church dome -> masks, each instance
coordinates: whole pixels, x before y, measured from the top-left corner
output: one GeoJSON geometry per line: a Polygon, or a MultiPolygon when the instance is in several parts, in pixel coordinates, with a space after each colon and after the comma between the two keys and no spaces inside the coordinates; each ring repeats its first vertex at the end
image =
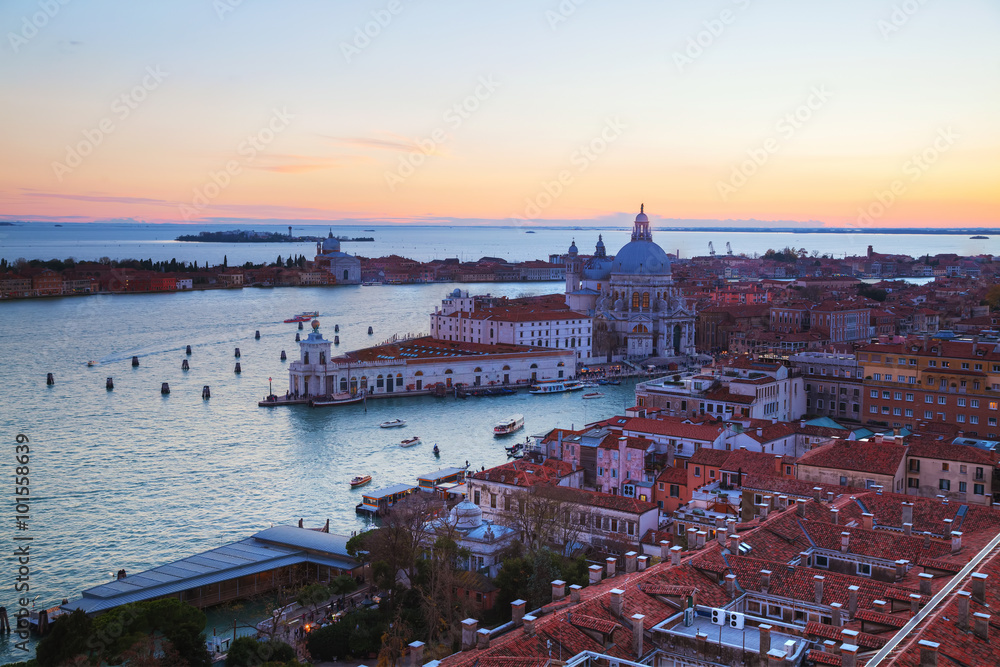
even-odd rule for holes
{"type": "Polygon", "coordinates": [[[328,238],[324,239],[322,243],[322,252],[325,254],[336,252],[340,252],[341,246],[339,239],[334,238],[330,230],[328,238]]]}
{"type": "Polygon", "coordinates": [[[614,274],[641,275],[666,275],[671,273],[670,261],[666,253],[655,242],[644,240],[637,240],[627,243],[616,255],[610,272],[614,274]]]}
{"type": "Polygon", "coordinates": [[[569,255],[576,256],[578,253],[578,249],[575,243],[575,238],[570,245],[568,252],[569,255]]]}
{"type": "Polygon", "coordinates": [[[482,510],[474,503],[468,500],[463,500],[454,507],[451,511],[451,517],[455,522],[457,528],[461,530],[470,530],[479,527],[482,523],[482,510]]]}

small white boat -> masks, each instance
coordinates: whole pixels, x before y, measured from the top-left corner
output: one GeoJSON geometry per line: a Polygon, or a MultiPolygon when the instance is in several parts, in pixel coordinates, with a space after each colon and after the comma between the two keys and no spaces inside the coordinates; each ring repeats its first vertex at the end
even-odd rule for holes
{"type": "Polygon", "coordinates": [[[563,393],[583,389],[584,387],[582,383],[576,380],[545,380],[537,382],[527,393],[534,394],[540,394],[563,393]]]}
{"type": "Polygon", "coordinates": [[[382,428],[386,428],[401,427],[406,425],[406,421],[399,419],[394,419],[387,421],[383,422],[379,425],[381,429],[382,428]]]}
{"type": "Polygon", "coordinates": [[[494,436],[501,436],[513,433],[524,427],[524,416],[521,414],[515,414],[497,423],[493,429],[494,436]]]}
{"type": "Polygon", "coordinates": [[[361,476],[355,476],[352,480],[350,484],[352,488],[360,487],[369,483],[373,480],[371,475],[363,475],[361,476]]]}
{"type": "Polygon", "coordinates": [[[599,392],[590,392],[582,396],[583,399],[595,399],[604,397],[604,394],[599,392]]]}
{"type": "Polygon", "coordinates": [[[420,444],[420,438],[416,436],[402,440],[399,444],[400,447],[405,448],[420,444]]]}
{"type": "Polygon", "coordinates": [[[88,368],[89,367],[92,367],[97,365],[97,362],[93,360],[89,360],[87,363],[88,368]]]}

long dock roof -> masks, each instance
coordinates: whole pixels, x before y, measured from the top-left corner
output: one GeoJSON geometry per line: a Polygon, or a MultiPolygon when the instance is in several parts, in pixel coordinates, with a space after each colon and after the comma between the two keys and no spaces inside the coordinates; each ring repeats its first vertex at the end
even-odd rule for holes
{"type": "Polygon", "coordinates": [[[347,537],[291,526],[276,526],[259,532],[248,538],[85,590],[81,598],[61,606],[69,611],[79,608],[89,614],[102,612],[126,604],[167,596],[186,590],[300,563],[308,562],[350,571],[360,565],[346,553],[347,537]]]}

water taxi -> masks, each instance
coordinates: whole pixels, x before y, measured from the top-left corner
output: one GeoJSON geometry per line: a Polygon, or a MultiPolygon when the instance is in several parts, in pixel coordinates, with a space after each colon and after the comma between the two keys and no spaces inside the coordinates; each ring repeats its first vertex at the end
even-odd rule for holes
{"type": "Polygon", "coordinates": [[[291,318],[284,320],[284,323],[293,323],[311,321],[312,317],[304,315],[298,315],[291,318]]]}
{"type": "Polygon", "coordinates": [[[311,407],[329,407],[359,403],[365,400],[365,393],[359,393],[355,395],[347,393],[324,397],[317,397],[309,399],[308,404],[311,407]]]}
{"type": "Polygon", "coordinates": [[[394,419],[387,421],[383,422],[379,425],[381,429],[382,428],[386,428],[401,427],[406,425],[406,421],[399,419],[394,419]]]}
{"type": "Polygon", "coordinates": [[[494,436],[501,436],[513,433],[524,427],[524,416],[521,414],[515,414],[499,422],[494,426],[493,430],[494,436]]]}
{"type": "Polygon", "coordinates": [[[420,438],[416,436],[402,440],[399,444],[400,447],[405,448],[420,444],[420,438]]]}
{"type": "Polygon", "coordinates": [[[591,392],[583,395],[582,398],[585,399],[591,399],[602,398],[605,394],[598,392],[591,392]]]}
{"type": "Polygon", "coordinates": [[[353,488],[364,486],[372,481],[372,475],[364,475],[362,476],[356,476],[351,480],[350,485],[353,488]]]}
{"type": "Polygon", "coordinates": [[[585,388],[581,382],[574,380],[545,380],[537,382],[527,393],[534,394],[542,394],[561,393],[579,390],[585,388]]]}

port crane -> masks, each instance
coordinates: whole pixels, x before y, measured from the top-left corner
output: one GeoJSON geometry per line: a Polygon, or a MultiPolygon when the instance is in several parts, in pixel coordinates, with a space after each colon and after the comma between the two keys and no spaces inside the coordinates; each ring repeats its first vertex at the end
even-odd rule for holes
{"type": "Polygon", "coordinates": [[[716,252],[713,245],[712,241],[708,242],[709,249],[709,253],[711,257],[715,257],[716,256],[716,252]]]}

